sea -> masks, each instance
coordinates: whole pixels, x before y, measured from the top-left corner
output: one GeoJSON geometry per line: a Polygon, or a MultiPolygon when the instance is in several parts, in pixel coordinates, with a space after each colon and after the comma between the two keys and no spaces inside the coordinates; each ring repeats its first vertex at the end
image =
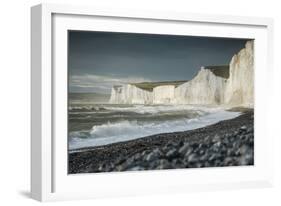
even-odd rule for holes
{"type": "Polygon", "coordinates": [[[191,130],[207,126],[223,120],[235,118],[241,114],[238,112],[232,112],[225,109],[227,108],[198,105],[151,105],[129,104],[108,104],[110,95],[91,93],[69,93],[68,121],[68,135],[69,151],[75,151],[80,149],[99,146],[132,140],[148,136],[157,134],[191,130]]]}

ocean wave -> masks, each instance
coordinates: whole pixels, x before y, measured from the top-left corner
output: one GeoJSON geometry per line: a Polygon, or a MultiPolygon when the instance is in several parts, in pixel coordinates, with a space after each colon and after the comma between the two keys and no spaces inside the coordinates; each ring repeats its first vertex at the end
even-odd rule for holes
{"type": "Polygon", "coordinates": [[[146,105],[132,105],[134,106],[123,107],[111,106],[107,106],[103,107],[104,109],[113,111],[124,112],[131,112],[141,114],[154,114],[164,112],[177,112],[188,111],[188,112],[192,111],[196,111],[200,113],[207,113],[216,112],[221,110],[224,108],[214,107],[210,107],[194,105],[150,105],[152,106],[146,105]]]}
{"type": "Polygon", "coordinates": [[[234,118],[241,114],[238,112],[232,112],[220,110],[219,111],[210,113],[206,115],[195,118],[187,119],[186,118],[170,121],[141,122],[135,120],[133,121],[127,121],[127,120],[116,122],[109,122],[105,124],[93,126],[93,128],[89,131],[70,132],[69,150],[71,150],[86,147],[105,145],[107,144],[119,142],[126,141],[152,135],[163,133],[168,133],[172,132],[185,131],[199,128],[216,123],[223,120],[234,118]]]}
{"type": "Polygon", "coordinates": [[[69,111],[80,111],[84,110],[89,111],[104,111],[106,110],[104,107],[100,106],[85,105],[83,105],[85,106],[70,106],[68,107],[69,111]]]}
{"type": "Polygon", "coordinates": [[[120,113],[125,112],[127,113],[146,114],[171,113],[180,112],[195,112],[199,115],[203,115],[209,113],[217,112],[225,109],[226,108],[218,107],[214,107],[210,106],[210,107],[195,105],[117,105],[88,105],[76,106],[72,105],[74,106],[69,106],[69,111],[73,113],[74,112],[84,112],[82,113],[88,112],[89,114],[98,112],[100,113],[107,112],[111,113],[112,112],[118,112],[120,113]]]}

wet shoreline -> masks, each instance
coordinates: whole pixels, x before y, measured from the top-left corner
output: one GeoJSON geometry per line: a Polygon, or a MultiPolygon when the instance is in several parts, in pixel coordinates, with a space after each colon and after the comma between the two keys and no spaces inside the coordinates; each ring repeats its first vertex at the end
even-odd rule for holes
{"type": "Polygon", "coordinates": [[[181,132],[177,132],[153,135],[138,139],[101,146],[83,149],[83,150],[73,151],[68,154],[69,161],[68,174],[83,173],[119,171],[146,170],[184,168],[217,167],[223,166],[254,165],[254,110],[248,109],[235,108],[231,111],[241,111],[243,114],[233,119],[225,120],[215,124],[198,129],[181,132]]]}

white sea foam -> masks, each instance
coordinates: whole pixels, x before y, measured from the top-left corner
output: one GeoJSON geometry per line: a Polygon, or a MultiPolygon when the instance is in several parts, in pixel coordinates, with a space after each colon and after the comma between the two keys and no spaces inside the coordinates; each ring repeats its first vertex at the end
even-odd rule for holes
{"type": "Polygon", "coordinates": [[[77,149],[87,147],[104,145],[119,142],[131,140],[147,136],[156,134],[190,130],[199,128],[216,123],[223,120],[235,118],[241,114],[238,112],[233,112],[225,111],[220,109],[199,117],[190,119],[181,119],[170,121],[140,122],[136,121],[121,121],[113,123],[107,122],[109,123],[103,125],[93,126],[92,131],[75,132],[71,132],[70,134],[69,149],[77,149]]]}
{"type": "Polygon", "coordinates": [[[69,111],[76,110],[93,110],[98,111],[104,108],[100,106],[95,106],[88,104],[90,105],[76,106],[69,106],[69,111]]]}
{"type": "Polygon", "coordinates": [[[222,108],[216,107],[209,107],[197,105],[132,105],[134,106],[122,107],[117,107],[111,106],[113,107],[108,106],[104,107],[104,109],[113,111],[128,112],[132,112],[140,114],[156,114],[162,112],[171,112],[190,111],[208,112],[206,113],[214,112],[218,112],[216,111],[222,110],[222,108]]]}

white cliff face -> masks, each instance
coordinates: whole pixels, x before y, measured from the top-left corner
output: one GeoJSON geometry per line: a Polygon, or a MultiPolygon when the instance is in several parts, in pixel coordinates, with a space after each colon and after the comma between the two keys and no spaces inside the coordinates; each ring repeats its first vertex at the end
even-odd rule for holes
{"type": "Polygon", "coordinates": [[[193,79],[188,82],[181,85],[176,88],[175,93],[176,99],[176,103],[185,104],[204,104],[213,105],[222,104],[224,100],[224,92],[226,84],[226,79],[215,75],[215,74],[208,69],[201,68],[201,69],[198,73],[193,79]]]}
{"type": "Polygon", "coordinates": [[[204,104],[215,105],[223,103],[224,99],[224,94],[226,82],[226,79],[219,77],[214,74],[208,69],[201,68],[197,75],[192,80],[181,85],[177,87],[174,85],[164,85],[155,87],[152,92],[141,89],[135,86],[130,84],[116,87],[112,88],[110,103],[125,104],[204,104]]]}
{"type": "Polygon", "coordinates": [[[232,105],[238,105],[250,107],[253,107],[254,101],[254,41],[248,41],[245,46],[245,48],[241,50],[238,54],[234,55],[230,63],[230,76],[227,82],[227,86],[225,92],[225,104],[232,105]]]}
{"type": "Polygon", "coordinates": [[[166,85],[162,86],[158,86],[154,88],[153,89],[153,104],[170,104],[174,102],[175,98],[175,86],[173,85],[166,85]]]}
{"type": "Polygon", "coordinates": [[[152,102],[152,92],[147,91],[139,88],[133,85],[129,84],[126,85],[118,86],[112,88],[110,103],[121,104],[151,104],[152,102]]]}
{"type": "Polygon", "coordinates": [[[254,101],[254,41],[248,41],[243,49],[237,54],[233,56],[229,66],[229,78],[227,79],[215,74],[209,69],[202,68],[193,79],[176,87],[175,85],[163,85],[154,87],[152,92],[145,90],[129,84],[112,88],[110,103],[125,104],[190,104],[213,105],[221,105],[221,104],[233,106],[240,106],[253,107],[254,101]]]}

